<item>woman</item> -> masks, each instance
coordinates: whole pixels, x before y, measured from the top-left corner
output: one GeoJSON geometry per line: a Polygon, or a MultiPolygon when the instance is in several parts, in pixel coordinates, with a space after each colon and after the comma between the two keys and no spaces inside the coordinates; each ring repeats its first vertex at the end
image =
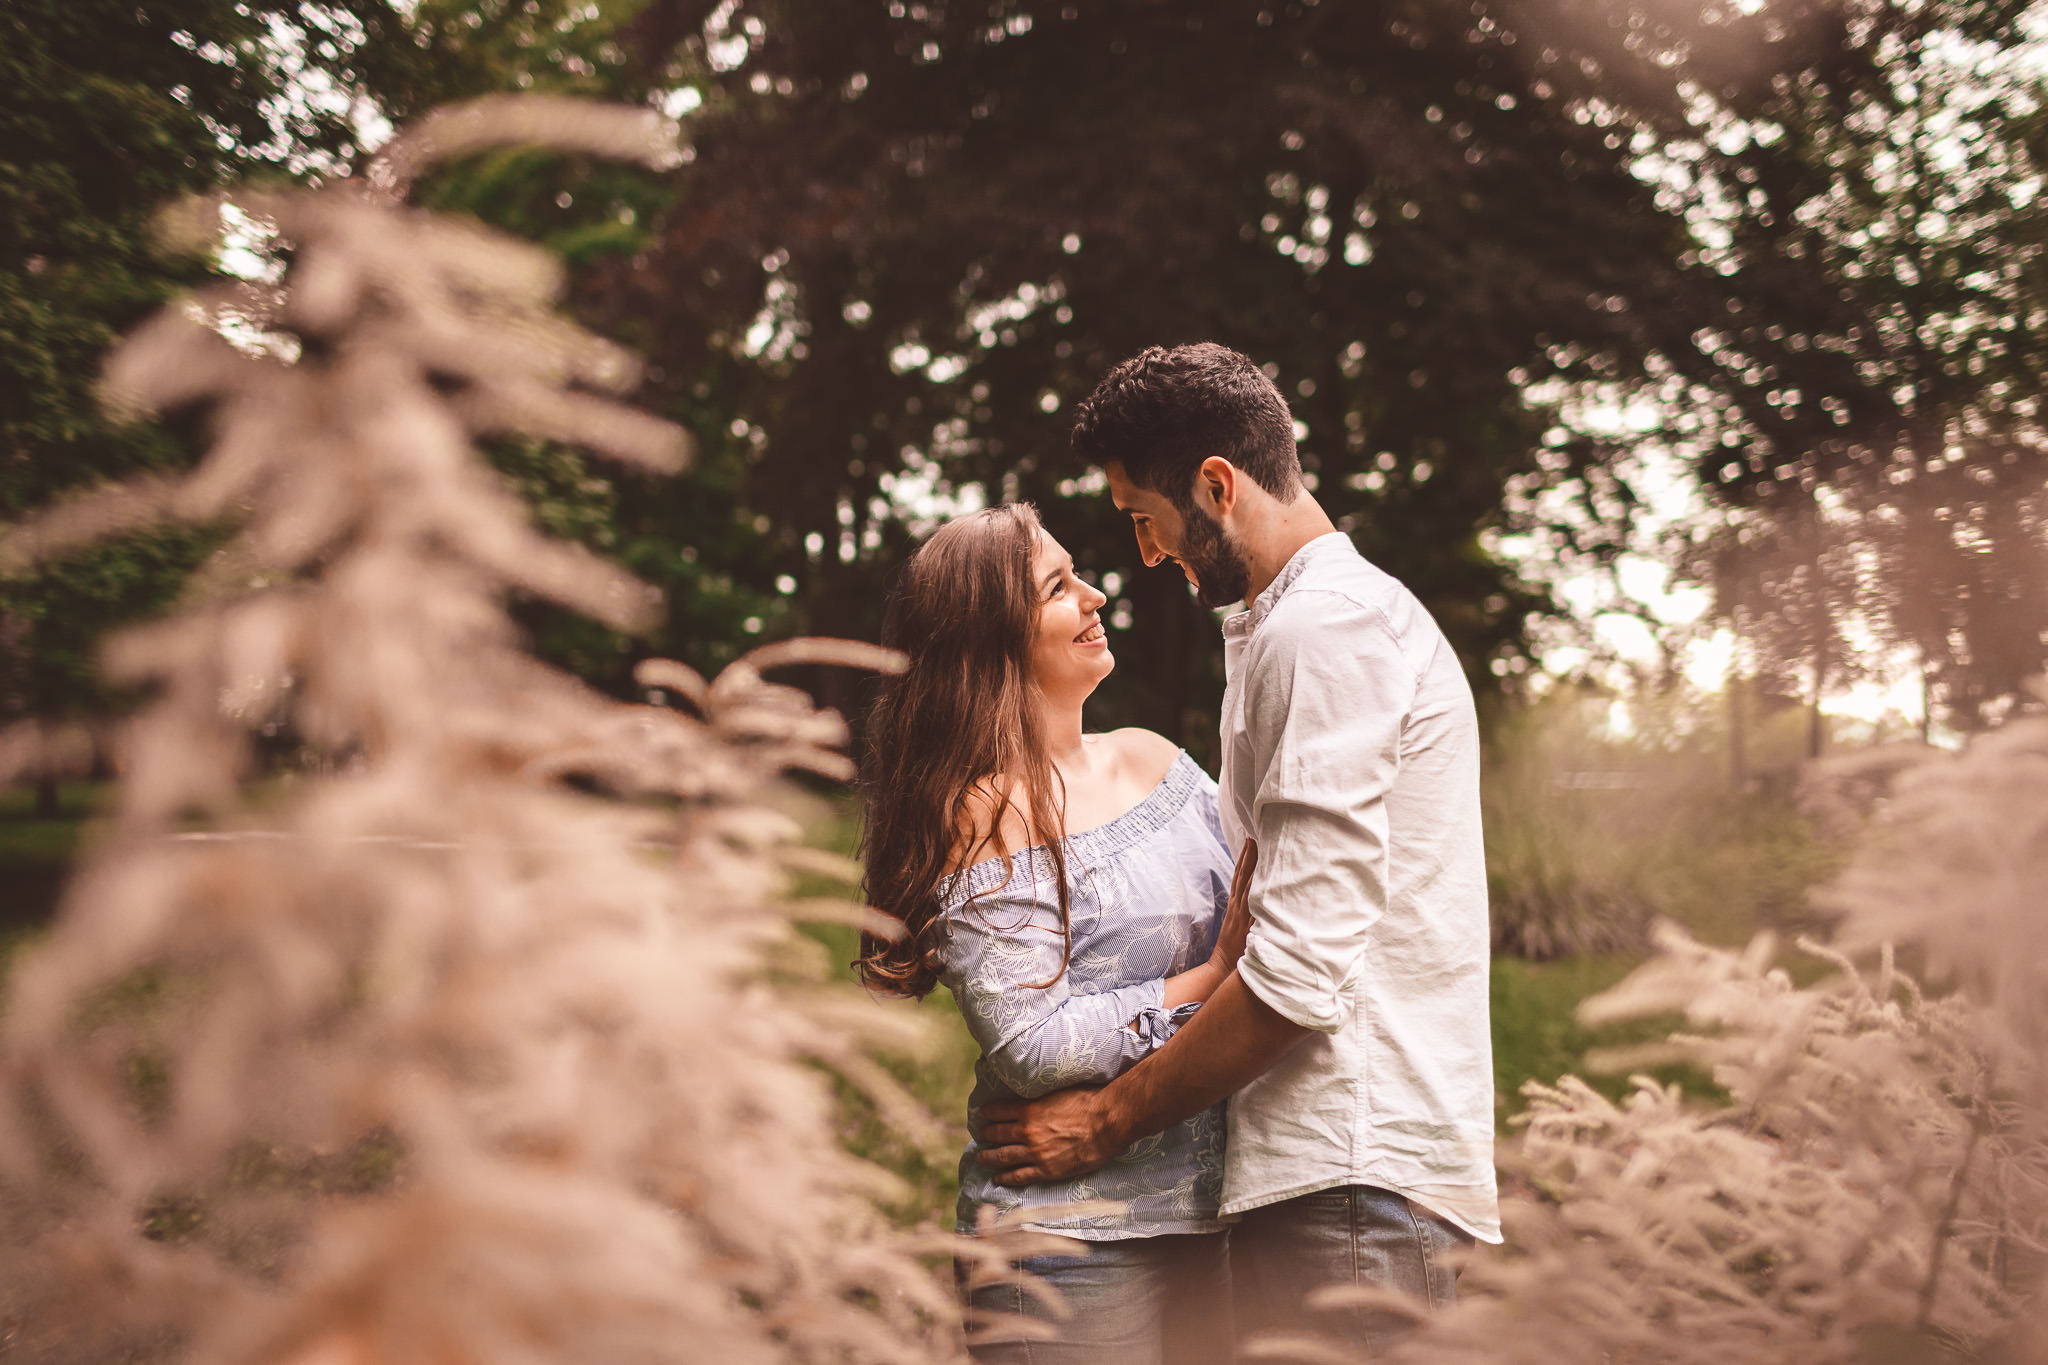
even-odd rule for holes
{"type": "MultiPolygon", "coordinates": [[[[1108,1081],[1161,1045],[1233,968],[1245,934],[1242,890],[1233,890],[1212,781],[1168,740],[1142,729],[1086,734],[1082,704],[1114,666],[1099,613],[1105,596],[1075,575],[1071,559],[1024,505],[1004,505],[951,521],[918,550],[903,570],[889,641],[908,655],[907,672],[886,682],[870,718],[862,848],[870,902],[904,926],[901,939],[864,938],[860,968],[871,987],[917,998],[946,983],[982,1050],[969,1107],[970,1131],[988,1101],[1108,1081]]],[[[1023,1266],[1055,1286],[1070,1310],[1051,1341],[1000,1341],[974,1347],[978,1360],[1143,1365],[1229,1358],[1228,1278],[1219,1208],[1223,1130],[1221,1105],[1140,1142],[1089,1177],[1013,1190],[995,1185],[970,1144],[961,1164],[960,1231],[1021,1207],[1031,1225],[1091,1243],[1087,1258],[1035,1258],[1023,1266]],[[1117,1200],[1116,1213],[1079,1206],[1117,1200]]],[[[974,1290],[970,1308],[1050,1318],[1038,1300],[1012,1284],[974,1290]]]]}

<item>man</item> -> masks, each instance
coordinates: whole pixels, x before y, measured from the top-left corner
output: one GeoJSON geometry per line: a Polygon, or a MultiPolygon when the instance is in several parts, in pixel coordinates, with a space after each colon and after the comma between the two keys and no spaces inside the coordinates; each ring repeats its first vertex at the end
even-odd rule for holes
{"type": "Polygon", "coordinates": [[[1435,1308],[1455,1301],[1454,1251],[1500,1238],[1492,1161],[1493,1104],[1488,1007],[1489,930],[1478,796],[1479,746],[1472,698],[1459,663],[1430,615],[1402,585],[1364,560],[1303,485],[1290,412],[1273,383],[1244,356],[1215,344],[1150,349],[1112,369],[1077,412],[1074,449],[1105,472],[1114,503],[1130,517],[1145,564],[1178,563],[1206,605],[1249,604],[1224,622],[1227,681],[1221,724],[1223,817],[1232,847],[1250,838],[1252,935],[1237,969],[1171,1042],[1113,1083],[986,1109],[979,1158],[1011,1186],[1085,1173],[1145,1136],[1230,1096],[1223,1213],[1237,1216],[1231,1254],[1242,1331],[1315,1327],[1373,1352],[1399,1331],[1400,1316],[1356,1306],[1313,1314],[1302,1302],[1318,1286],[1356,1284],[1404,1292],[1435,1308]]]}

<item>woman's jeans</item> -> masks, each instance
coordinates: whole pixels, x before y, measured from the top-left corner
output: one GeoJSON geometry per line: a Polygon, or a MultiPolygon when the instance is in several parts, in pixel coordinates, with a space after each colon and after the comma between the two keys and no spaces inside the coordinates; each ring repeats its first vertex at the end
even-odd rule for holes
{"type": "Polygon", "coordinates": [[[1373,1187],[1352,1185],[1323,1190],[1249,1211],[1230,1229],[1230,1257],[1237,1326],[1243,1342],[1268,1332],[1320,1335],[1356,1360],[1376,1359],[1410,1326],[1410,1319],[1399,1313],[1353,1305],[1312,1310],[1303,1302],[1311,1292],[1330,1285],[1353,1285],[1392,1290],[1412,1296],[1420,1311],[1447,1309],[1456,1303],[1457,1255],[1473,1247],[1473,1236],[1397,1193],[1373,1187]]]}
{"type": "Polygon", "coordinates": [[[986,1365],[1224,1365],[1232,1359],[1234,1336],[1226,1233],[1166,1235],[1090,1243],[1088,1256],[1027,1258],[1020,1266],[1056,1288],[1071,1313],[1061,1321],[1037,1297],[1014,1285],[983,1286],[969,1294],[969,1305],[986,1311],[1020,1315],[1052,1324],[1058,1336],[1048,1340],[992,1340],[969,1349],[973,1359],[986,1365]]]}

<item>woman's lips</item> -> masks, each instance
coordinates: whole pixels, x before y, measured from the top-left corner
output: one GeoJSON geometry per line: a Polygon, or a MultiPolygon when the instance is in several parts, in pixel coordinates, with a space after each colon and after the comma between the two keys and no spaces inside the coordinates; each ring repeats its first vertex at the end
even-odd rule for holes
{"type": "Polygon", "coordinates": [[[1106,643],[1106,633],[1102,624],[1099,620],[1075,638],[1075,643],[1084,646],[1092,646],[1106,643]]]}

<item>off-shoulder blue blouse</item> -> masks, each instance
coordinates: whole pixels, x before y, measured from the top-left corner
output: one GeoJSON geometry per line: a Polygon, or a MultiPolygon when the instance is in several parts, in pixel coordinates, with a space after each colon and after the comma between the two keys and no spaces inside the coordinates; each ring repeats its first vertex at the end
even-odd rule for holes
{"type": "MultiPolygon", "coordinates": [[[[1050,858],[1042,847],[972,865],[946,878],[937,890],[945,915],[944,980],[982,1051],[967,1109],[971,1134],[987,1102],[1111,1080],[1165,1042],[1197,1006],[1165,1010],[1163,980],[1207,960],[1227,901],[1232,862],[1221,832],[1216,786],[1184,752],[1143,801],[1107,824],[1064,838],[1070,897],[1071,955],[1063,975],[1057,899],[1050,858]]],[[[981,1207],[1032,1209],[1032,1224],[1089,1241],[1216,1230],[1219,1222],[1225,1112],[1221,1104],[1136,1143],[1100,1170],[1074,1180],[1010,1189],[996,1185],[970,1142],[960,1167],[959,1231],[972,1232],[981,1207]],[[1071,1205],[1098,1200],[1120,1202],[1122,1213],[1068,1213],[1071,1205]]]]}

